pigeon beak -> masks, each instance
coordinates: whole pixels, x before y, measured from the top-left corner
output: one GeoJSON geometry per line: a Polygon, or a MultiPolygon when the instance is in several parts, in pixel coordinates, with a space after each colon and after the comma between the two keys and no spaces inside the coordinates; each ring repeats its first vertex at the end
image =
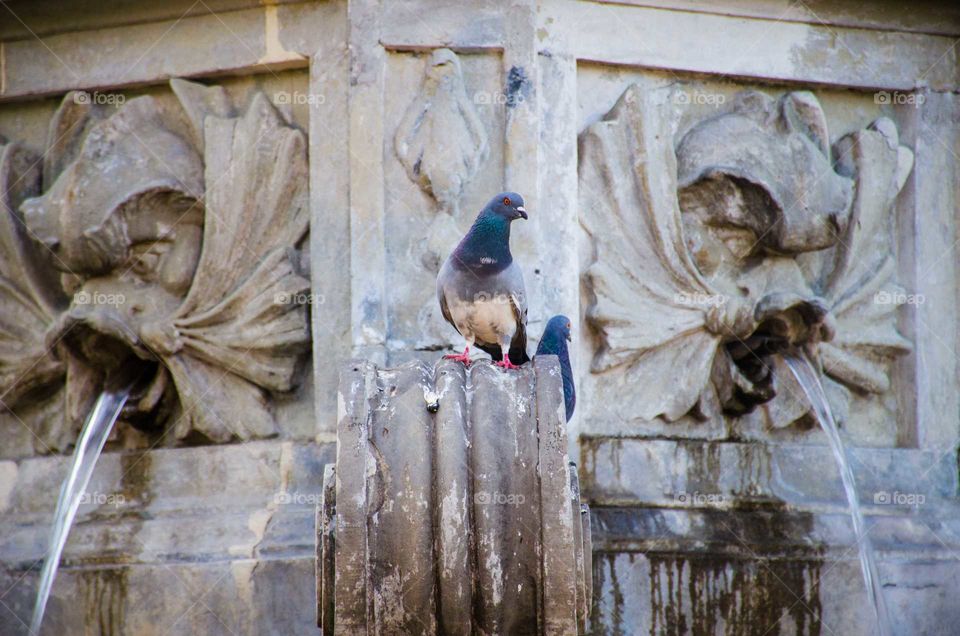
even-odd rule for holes
{"type": "Polygon", "coordinates": [[[524,219],[528,219],[528,215],[524,207],[519,205],[516,209],[520,216],[524,219]]]}
{"type": "Polygon", "coordinates": [[[572,342],[572,336],[569,332],[566,336],[566,340],[569,342],[572,342]]]}

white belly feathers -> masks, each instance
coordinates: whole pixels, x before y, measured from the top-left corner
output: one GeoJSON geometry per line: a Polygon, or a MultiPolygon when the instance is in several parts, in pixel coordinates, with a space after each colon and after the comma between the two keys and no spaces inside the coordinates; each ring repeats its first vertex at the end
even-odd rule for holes
{"type": "Polygon", "coordinates": [[[517,327],[514,310],[509,296],[501,295],[488,300],[484,299],[467,302],[455,298],[449,304],[450,315],[458,330],[466,339],[491,344],[509,343],[512,339],[517,327]]]}

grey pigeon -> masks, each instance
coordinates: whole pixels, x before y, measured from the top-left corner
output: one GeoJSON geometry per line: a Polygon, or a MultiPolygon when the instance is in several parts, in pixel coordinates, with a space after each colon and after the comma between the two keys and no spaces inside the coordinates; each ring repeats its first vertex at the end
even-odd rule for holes
{"type": "Polygon", "coordinates": [[[571,339],[571,324],[569,319],[561,314],[549,319],[537,348],[536,355],[557,355],[561,368],[566,417],[568,422],[573,414],[576,402],[576,396],[573,376],[567,344],[571,339]]]}
{"type": "Polygon", "coordinates": [[[512,257],[509,244],[511,221],[527,217],[522,197],[515,192],[505,192],[495,196],[478,215],[473,225],[441,267],[437,281],[437,293],[443,316],[465,339],[464,353],[444,356],[470,365],[469,349],[474,345],[490,355],[498,366],[508,370],[529,361],[526,349],[527,305],[522,273],[512,257]]]}

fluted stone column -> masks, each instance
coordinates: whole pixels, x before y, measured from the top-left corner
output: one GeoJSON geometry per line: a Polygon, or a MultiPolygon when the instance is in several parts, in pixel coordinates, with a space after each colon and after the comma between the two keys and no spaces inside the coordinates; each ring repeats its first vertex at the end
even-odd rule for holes
{"type": "Polygon", "coordinates": [[[539,358],[517,372],[506,373],[483,361],[466,370],[460,363],[442,361],[432,368],[418,361],[387,370],[366,362],[352,362],[341,372],[337,464],[325,470],[323,503],[318,510],[318,619],[325,633],[492,634],[575,634],[585,632],[591,591],[589,510],[580,503],[576,470],[568,460],[560,371],[554,356],[539,358]]]}

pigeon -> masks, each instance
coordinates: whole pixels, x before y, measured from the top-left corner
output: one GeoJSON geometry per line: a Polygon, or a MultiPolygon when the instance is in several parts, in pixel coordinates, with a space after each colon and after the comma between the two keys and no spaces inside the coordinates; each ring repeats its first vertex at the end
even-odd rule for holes
{"type": "Polygon", "coordinates": [[[466,343],[463,353],[444,356],[470,365],[470,347],[474,345],[491,356],[497,365],[505,369],[514,369],[529,360],[526,349],[527,306],[522,272],[511,256],[509,243],[511,222],[519,218],[528,219],[522,196],[513,192],[504,192],[495,196],[481,211],[470,229],[441,267],[437,281],[437,293],[443,317],[464,337],[466,343]]]}
{"type": "Polygon", "coordinates": [[[535,355],[558,355],[561,369],[566,416],[566,421],[570,420],[574,412],[576,398],[574,382],[568,350],[567,342],[571,340],[571,324],[569,319],[561,314],[550,319],[545,328],[535,355]]]}

